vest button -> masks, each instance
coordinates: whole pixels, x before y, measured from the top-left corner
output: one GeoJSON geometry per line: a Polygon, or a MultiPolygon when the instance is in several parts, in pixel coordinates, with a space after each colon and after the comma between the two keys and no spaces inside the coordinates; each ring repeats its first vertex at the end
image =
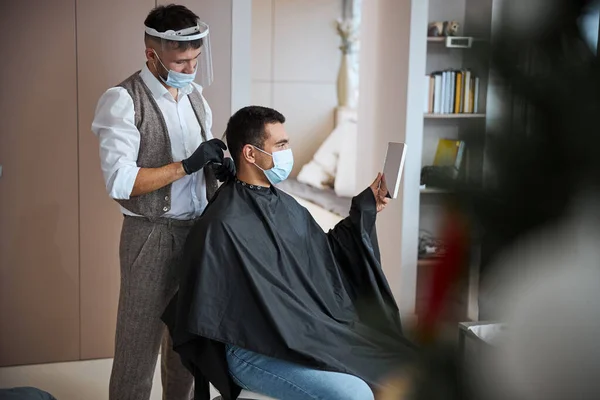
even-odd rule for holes
{"type": "Polygon", "coordinates": [[[163,209],[163,211],[167,212],[168,210],[169,212],[169,207],[165,206],[163,209]]]}
{"type": "Polygon", "coordinates": [[[168,195],[166,196],[165,197],[165,201],[169,201],[169,199],[170,199],[168,195]]]}

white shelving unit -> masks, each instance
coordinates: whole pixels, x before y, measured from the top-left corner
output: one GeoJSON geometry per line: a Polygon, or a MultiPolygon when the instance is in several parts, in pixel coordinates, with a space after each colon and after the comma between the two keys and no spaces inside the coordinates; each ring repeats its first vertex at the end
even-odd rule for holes
{"type": "MultiPolygon", "coordinates": [[[[489,80],[489,61],[480,55],[489,48],[491,33],[493,0],[428,0],[428,22],[457,20],[461,26],[457,36],[471,38],[469,47],[457,47],[447,46],[446,37],[427,37],[425,45],[427,49],[425,76],[439,70],[452,69],[456,70],[469,69],[480,79],[477,113],[441,114],[424,113],[423,118],[423,148],[421,158],[421,166],[432,165],[438,139],[452,139],[466,141],[466,153],[463,161],[465,177],[470,183],[481,184],[483,177],[483,166],[487,118],[487,88],[489,80]]],[[[427,188],[420,190],[420,207],[419,228],[438,236],[445,203],[449,192],[443,189],[427,188]]],[[[477,273],[471,273],[466,297],[467,305],[466,315],[473,319],[477,317],[477,273]]],[[[434,268],[436,263],[428,260],[417,260],[418,268],[434,268]]],[[[478,268],[479,260],[472,259],[472,271],[478,268]]],[[[417,293],[417,304],[423,301],[422,294],[417,293]]],[[[418,280],[427,274],[417,271],[418,280]]]]}
{"type": "MultiPolygon", "coordinates": [[[[421,159],[421,166],[431,165],[439,139],[465,140],[466,144],[466,155],[463,161],[466,177],[471,182],[480,183],[483,175],[483,153],[487,113],[487,86],[489,79],[489,63],[482,62],[480,57],[476,57],[472,54],[481,54],[481,50],[489,45],[491,36],[493,0],[428,0],[428,21],[457,21],[460,25],[459,31],[454,39],[469,39],[472,47],[457,47],[447,46],[447,37],[426,37],[426,69],[424,73],[428,75],[436,71],[451,69],[459,70],[468,69],[480,79],[479,94],[476,100],[478,113],[424,113],[423,118],[423,153],[421,159]]],[[[427,208],[434,205],[422,203],[421,212],[426,216],[420,221],[428,231],[436,231],[435,219],[427,218],[427,208]]],[[[444,193],[444,191],[427,189],[420,194],[437,193],[444,193]]]]}

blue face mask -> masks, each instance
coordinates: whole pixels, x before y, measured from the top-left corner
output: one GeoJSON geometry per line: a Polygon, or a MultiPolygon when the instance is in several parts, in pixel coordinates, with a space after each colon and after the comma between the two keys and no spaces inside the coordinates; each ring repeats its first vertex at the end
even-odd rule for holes
{"type": "Polygon", "coordinates": [[[163,63],[157,53],[155,52],[156,55],[163,68],[168,71],[167,79],[166,80],[159,74],[159,78],[167,85],[174,88],[181,89],[187,86],[193,82],[196,76],[198,66],[197,65],[193,73],[189,74],[182,73],[173,71],[168,69],[163,63]]]}
{"type": "Polygon", "coordinates": [[[292,150],[290,149],[274,152],[271,154],[259,148],[254,148],[272,157],[273,159],[274,165],[271,169],[265,170],[255,164],[258,168],[262,170],[269,181],[274,185],[286,180],[289,176],[293,168],[294,160],[292,150]]]}

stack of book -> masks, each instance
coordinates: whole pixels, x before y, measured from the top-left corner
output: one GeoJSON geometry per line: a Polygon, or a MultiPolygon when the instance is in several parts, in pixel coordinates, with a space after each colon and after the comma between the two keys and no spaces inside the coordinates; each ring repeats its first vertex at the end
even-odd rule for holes
{"type": "Polygon", "coordinates": [[[439,139],[433,165],[436,166],[453,166],[455,177],[457,176],[463,161],[466,145],[464,141],[451,139],[439,139]]]}
{"type": "Polygon", "coordinates": [[[479,78],[474,75],[470,70],[448,70],[435,72],[425,77],[425,89],[426,91],[424,112],[428,114],[447,114],[478,113],[479,83],[479,78]]]}
{"type": "Polygon", "coordinates": [[[452,180],[459,178],[466,151],[466,145],[464,141],[452,139],[439,139],[436,153],[434,159],[433,165],[429,166],[424,166],[421,171],[420,189],[424,190],[441,188],[442,190],[446,188],[448,183],[452,180]]]}

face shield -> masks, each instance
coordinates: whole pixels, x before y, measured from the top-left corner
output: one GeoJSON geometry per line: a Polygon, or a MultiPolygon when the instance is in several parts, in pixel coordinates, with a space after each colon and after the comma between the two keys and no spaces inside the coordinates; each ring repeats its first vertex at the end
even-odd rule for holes
{"type": "Polygon", "coordinates": [[[157,44],[155,51],[157,58],[155,65],[161,79],[169,86],[180,88],[194,81],[205,88],[211,85],[213,78],[212,59],[208,24],[198,20],[197,25],[176,31],[170,30],[163,32],[159,32],[152,28],[145,27],[145,32],[154,39],[157,44]]]}

